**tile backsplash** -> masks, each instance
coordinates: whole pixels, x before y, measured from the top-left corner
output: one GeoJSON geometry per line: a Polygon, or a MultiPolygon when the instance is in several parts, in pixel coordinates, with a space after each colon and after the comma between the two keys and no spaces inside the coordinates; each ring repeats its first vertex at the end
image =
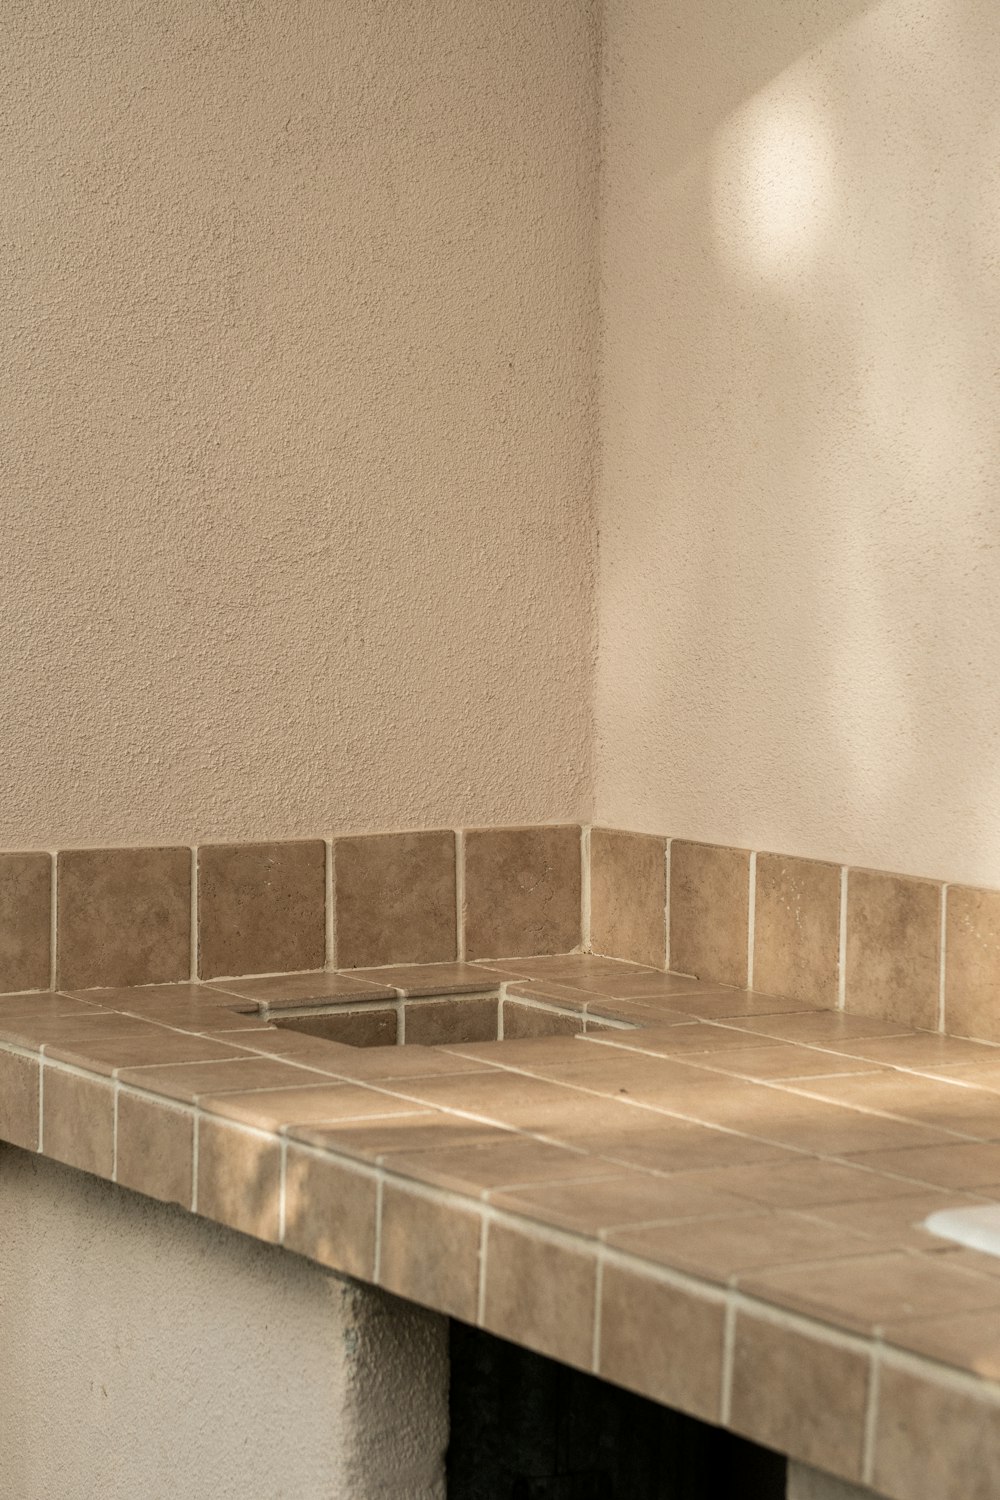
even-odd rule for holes
{"type": "Polygon", "coordinates": [[[0,853],[0,993],[166,983],[185,979],[462,961],[587,951],[730,986],[917,1028],[1000,1043],[1000,892],[813,860],[617,829],[561,824],[343,835],[324,839],[235,844],[0,853]]]}

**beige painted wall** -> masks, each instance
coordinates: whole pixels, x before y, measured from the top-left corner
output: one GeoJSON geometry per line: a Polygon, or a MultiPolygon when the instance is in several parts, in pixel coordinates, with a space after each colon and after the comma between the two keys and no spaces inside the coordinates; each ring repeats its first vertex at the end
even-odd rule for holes
{"type": "Polygon", "coordinates": [[[597,819],[611,824],[1000,885],[1000,499],[1000,193],[996,83],[1000,59],[1000,10],[989,0],[891,0],[717,1],[607,0],[605,50],[603,473],[601,488],[600,656],[597,689],[597,819]]]}
{"type": "Polygon", "coordinates": [[[376,0],[372,3],[152,0],[146,4],[11,0],[0,12],[0,349],[0,661],[0,847],[311,834],[322,830],[574,818],[585,812],[590,786],[592,374],[595,343],[596,23],[591,0],[376,0]]]}

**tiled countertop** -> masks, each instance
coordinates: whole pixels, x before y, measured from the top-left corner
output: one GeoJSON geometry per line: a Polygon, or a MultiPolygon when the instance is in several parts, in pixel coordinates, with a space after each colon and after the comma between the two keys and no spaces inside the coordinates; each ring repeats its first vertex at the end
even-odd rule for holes
{"type": "Polygon", "coordinates": [[[1000,1049],[697,982],[615,961],[575,956],[458,965],[0,998],[0,1138],[166,1200],[626,1386],[898,1500],[985,1500],[1000,1493],[1000,1260],[957,1248],[917,1227],[934,1210],[1000,1200],[1000,1049]],[[586,1032],[475,1043],[356,1049],[274,1025],[339,1003],[394,1005],[409,1017],[413,996],[499,993],[586,1032]]]}

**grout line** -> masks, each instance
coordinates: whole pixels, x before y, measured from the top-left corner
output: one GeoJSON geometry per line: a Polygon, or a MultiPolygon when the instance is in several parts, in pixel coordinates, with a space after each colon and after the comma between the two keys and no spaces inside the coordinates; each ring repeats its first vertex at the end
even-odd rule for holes
{"type": "Polygon", "coordinates": [[[881,1366],[881,1356],[877,1346],[873,1351],[870,1367],[864,1426],[862,1450],[862,1467],[861,1471],[862,1483],[870,1486],[874,1470],[878,1404],[881,1366]]]}
{"type": "Polygon", "coordinates": [[[113,1086],[113,1139],[111,1181],[117,1182],[118,1154],[119,1108],[119,1098],[120,1090],[118,1084],[114,1081],[113,1086]]]}
{"type": "Polygon", "coordinates": [[[401,1046],[405,1045],[406,1023],[406,1009],[407,1001],[402,997],[398,997],[395,1006],[397,1017],[397,1045],[401,1046]]]}
{"type": "Polygon", "coordinates": [[[464,962],[466,958],[466,951],[464,921],[465,893],[465,830],[460,828],[455,830],[455,866],[456,878],[455,882],[456,902],[456,954],[458,962],[464,962]]]}
{"type": "Polygon", "coordinates": [[[192,1157],[191,1211],[195,1214],[198,1210],[199,1157],[200,1149],[200,1125],[202,1117],[202,1111],[196,1107],[194,1111],[192,1157]]]}
{"type": "Polygon", "coordinates": [[[503,986],[498,997],[497,1022],[497,1041],[503,1041],[505,1037],[505,996],[504,992],[506,987],[503,986]]]}
{"type": "Polygon", "coordinates": [[[198,896],[199,866],[198,847],[194,846],[191,850],[190,930],[190,977],[193,983],[198,980],[199,937],[198,932],[199,911],[198,896]]]}
{"type": "Polygon", "coordinates": [[[484,1212],[481,1222],[479,1257],[479,1280],[477,1300],[476,1327],[485,1327],[485,1316],[487,1273],[488,1241],[489,1228],[492,1216],[484,1212]]]}
{"type": "Polygon", "coordinates": [[[336,967],[335,960],[334,890],[334,840],[326,840],[325,871],[325,967],[328,972],[336,967]]]}
{"type": "Polygon", "coordinates": [[[671,966],[671,869],[671,862],[672,838],[667,838],[665,842],[664,861],[665,878],[664,897],[664,938],[665,970],[669,971],[671,966]]]}
{"type": "Polygon", "coordinates": [[[50,979],[49,988],[54,991],[57,987],[58,927],[58,851],[51,851],[50,893],[50,979]]]}
{"type": "Polygon", "coordinates": [[[846,1008],[846,983],[848,884],[848,866],[842,866],[840,872],[840,895],[838,949],[838,986],[837,1009],[843,1012],[846,1008]]]}
{"type": "Polygon", "coordinates": [[[747,979],[747,990],[753,990],[756,905],[756,866],[757,856],[756,851],[750,851],[749,864],[748,918],[747,979]]]}
{"type": "Polygon", "coordinates": [[[735,1353],[735,1333],[737,1306],[735,1297],[731,1294],[727,1299],[724,1319],[720,1399],[720,1424],[725,1427],[730,1426],[733,1372],[735,1353]]]}
{"type": "Polygon", "coordinates": [[[593,1314],[593,1331],[591,1365],[592,1372],[596,1375],[600,1367],[601,1345],[601,1315],[603,1284],[603,1275],[605,1260],[604,1255],[599,1252],[597,1258],[595,1280],[595,1292],[593,1314]]]}
{"type": "Polygon", "coordinates": [[[284,1245],[286,1227],[286,1195],[287,1173],[287,1156],[288,1142],[287,1137],[283,1135],[280,1142],[279,1155],[279,1184],[278,1207],[278,1245],[284,1245]]]}
{"type": "Polygon", "coordinates": [[[592,950],[591,905],[591,836],[592,830],[590,825],[581,825],[581,913],[580,934],[582,951],[589,954],[592,950]]]}
{"type": "Polygon", "coordinates": [[[40,1055],[38,1059],[39,1067],[38,1092],[38,1143],[37,1150],[41,1153],[43,1149],[43,1122],[44,1118],[43,1109],[45,1066],[44,1058],[40,1055]]]}
{"type": "Polygon", "coordinates": [[[945,1033],[946,1009],[946,967],[947,945],[947,896],[949,888],[948,884],[943,884],[941,890],[940,913],[939,968],[939,983],[937,1029],[941,1033],[945,1033]]]}

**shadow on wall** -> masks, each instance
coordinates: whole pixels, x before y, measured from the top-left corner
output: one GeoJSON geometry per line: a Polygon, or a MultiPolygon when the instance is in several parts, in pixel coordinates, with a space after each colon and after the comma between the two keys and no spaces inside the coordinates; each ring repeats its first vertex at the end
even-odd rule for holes
{"type": "Polygon", "coordinates": [[[1000,313],[1000,193],[994,101],[1000,14],[983,0],[926,5],[900,0],[865,7],[842,0],[802,8],[778,4],[659,7],[650,0],[610,0],[606,42],[603,403],[607,446],[601,501],[601,646],[597,690],[599,821],[984,883],[1000,882],[1000,717],[990,669],[1000,647],[996,488],[1000,455],[995,331],[1000,313]]]}

